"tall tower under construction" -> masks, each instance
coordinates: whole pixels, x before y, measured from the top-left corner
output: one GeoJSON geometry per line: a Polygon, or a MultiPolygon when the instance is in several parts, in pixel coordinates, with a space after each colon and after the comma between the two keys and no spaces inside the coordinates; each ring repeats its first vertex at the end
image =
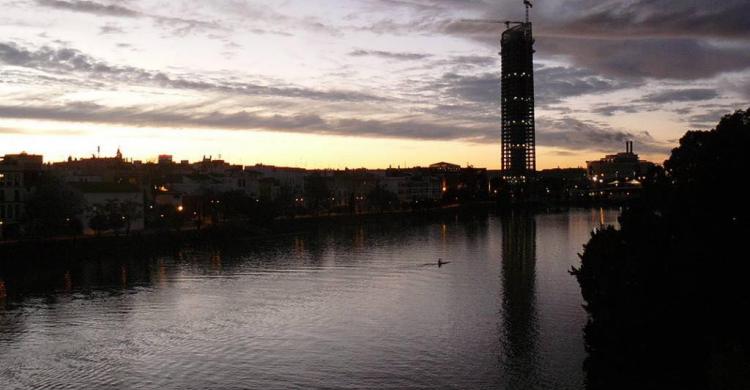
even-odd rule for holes
{"type": "Polygon", "coordinates": [[[531,3],[525,0],[526,10],[526,20],[522,22],[506,22],[506,30],[502,33],[501,44],[502,73],[501,78],[501,105],[502,125],[501,137],[502,175],[509,182],[525,182],[536,172],[534,104],[533,50],[534,40],[532,33],[532,25],[528,17],[528,13],[531,3]]]}

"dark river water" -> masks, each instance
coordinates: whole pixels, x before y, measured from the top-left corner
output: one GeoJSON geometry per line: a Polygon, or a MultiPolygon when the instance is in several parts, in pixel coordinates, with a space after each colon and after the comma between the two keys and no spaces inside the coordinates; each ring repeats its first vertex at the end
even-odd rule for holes
{"type": "Polygon", "coordinates": [[[584,347],[582,329],[586,321],[578,284],[568,273],[591,232],[602,223],[616,224],[617,212],[597,209],[545,214],[498,216],[494,214],[451,215],[423,219],[396,217],[399,221],[362,223],[290,235],[270,240],[252,240],[212,247],[185,247],[138,255],[88,254],[85,260],[71,260],[69,255],[39,259],[0,259],[0,389],[156,388],[161,389],[411,388],[576,389],[584,388],[584,347]],[[438,258],[451,263],[437,267],[438,258]]]}

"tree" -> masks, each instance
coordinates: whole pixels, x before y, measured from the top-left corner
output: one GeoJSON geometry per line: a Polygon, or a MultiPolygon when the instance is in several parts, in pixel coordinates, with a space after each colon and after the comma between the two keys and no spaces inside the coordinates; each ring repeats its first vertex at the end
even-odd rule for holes
{"type": "Polygon", "coordinates": [[[77,191],[51,172],[43,172],[38,178],[32,190],[32,194],[26,204],[26,210],[24,224],[24,229],[28,235],[39,237],[47,237],[80,233],[80,223],[78,219],[84,209],[85,202],[81,193],[77,191]]]}
{"type": "Polygon", "coordinates": [[[744,147],[750,143],[750,109],[725,116],[713,131],[689,131],[665,163],[666,172],[645,188],[642,199],[624,211],[620,219],[620,229],[606,228],[593,234],[581,257],[581,267],[572,270],[580,285],[590,319],[585,329],[588,356],[586,367],[589,388],[695,388],[750,389],[750,325],[746,313],[750,308],[750,289],[746,281],[750,266],[741,254],[747,252],[744,244],[750,228],[747,198],[737,183],[743,178],[746,165],[744,147]]]}
{"type": "Polygon", "coordinates": [[[316,211],[326,204],[331,195],[328,185],[328,178],[325,177],[319,174],[314,174],[305,178],[305,187],[304,191],[305,193],[304,202],[311,210],[316,211]]]}
{"type": "Polygon", "coordinates": [[[95,233],[98,237],[102,232],[109,230],[110,228],[108,216],[106,214],[96,211],[89,220],[89,226],[95,233]]]}
{"type": "Polygon", "coordinates": [[[137,220],[144,217],[144,212],[142,204],[134,201],[128,200],[120,203],[120,212],[125,221],[126,235],[129,235],[130,233],[133,221],[137,220]]]}
{"type": "Polygon", "coordinates": [[[372,207],[376,207],[381,213],[388,209],[392,208],[398,204],[398,196],[394,193],[390,191],[379,185],[376,185],[370,192],[367,197],[369,202],[372,207]]]}

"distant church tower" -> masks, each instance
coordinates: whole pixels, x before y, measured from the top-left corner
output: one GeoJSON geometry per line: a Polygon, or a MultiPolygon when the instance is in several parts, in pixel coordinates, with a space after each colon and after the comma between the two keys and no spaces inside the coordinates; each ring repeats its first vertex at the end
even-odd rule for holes
{"type": "Polygon", "coordinates": [[[502,175],[506,180],[512,183],[521,183],[525,181],[536,172],[534,100],[533,55],[534,39],[532,33],[532,25],[529,19],[529,8],[533,5],[528,1],[524,1],[526,8],[526,20],[522,22],[506,22],[507,29],[502,33],[501,42],[501,57],[502,61],[501,100],[502,127],[501,135],[502,175]]]}

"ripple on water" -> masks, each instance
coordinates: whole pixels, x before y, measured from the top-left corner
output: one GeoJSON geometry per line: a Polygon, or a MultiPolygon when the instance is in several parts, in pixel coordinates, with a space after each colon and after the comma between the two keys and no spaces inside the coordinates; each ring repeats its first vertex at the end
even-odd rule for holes
{"type": "MultiPolygon", "coordinates": [[[[567,215],[537,216],[531,221],[508,221],[492,216],[395,226],[391,224],[347,227],[270,242],[207,250],[190,247],[174,257],[153,256],[149,259],[103,259],[94,265],[82,264],[64,271],[48,266],[56,285],[38,291],[33,286],[0,308],[0,381],[4,388],[68,389],[91,388],[265,388],[425,388],[576,389],[583,385],[582,363],[584,352],[580,330],[585,323],[578,288],[566,273],[592,228],[600,221],[585,210],[567,215]],[[438,257],[452,262],[440,268],[436,264],[438,257]],[[59,290],[63,273],[65,289],[59,290]]],[[[9,274],[0,267],[0,278],[8,291],[30,275],[9,274]]]]}

